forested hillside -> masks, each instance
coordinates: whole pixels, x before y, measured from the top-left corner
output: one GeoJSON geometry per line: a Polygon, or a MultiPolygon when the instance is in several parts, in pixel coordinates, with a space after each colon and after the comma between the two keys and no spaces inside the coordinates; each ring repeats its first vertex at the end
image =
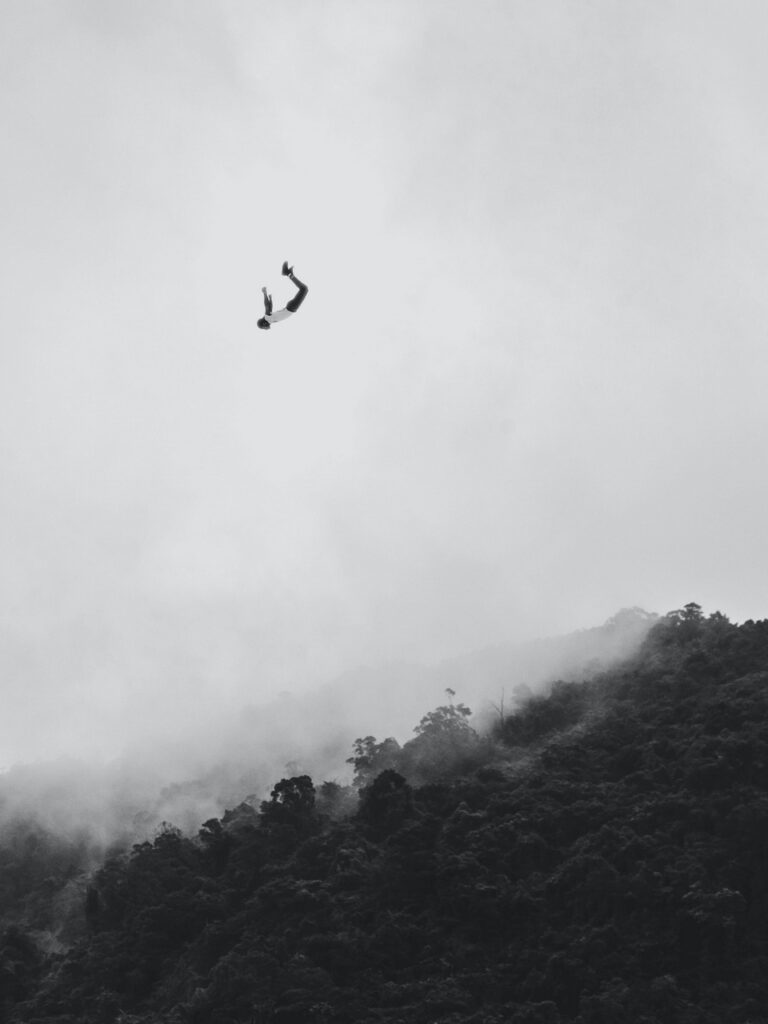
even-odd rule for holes
{"type": "Polygon", "coordinates": [[[759,1024],[768,1015],[768,621],[736,624],[691,604],[658,620],[633,658],[588,680],[560,682],[510,712],[501,703],[490,735],[474,731],[469,710],[448,691],[445,704],[424,717],[408,743],[365,735],[349,751],[356,784],[348,787],[302,775],[277,781],[268,800],[243,803],[186,836],[169,824],[150,842],[106,852],[99,867],[92,863],[93,851],[21,821],[5,830],[0,848],[0,888],[5,925],[0,946],[1,1019],[6,1022],[176,1024],[461,1024],[652,1024],[759,1024]]]}

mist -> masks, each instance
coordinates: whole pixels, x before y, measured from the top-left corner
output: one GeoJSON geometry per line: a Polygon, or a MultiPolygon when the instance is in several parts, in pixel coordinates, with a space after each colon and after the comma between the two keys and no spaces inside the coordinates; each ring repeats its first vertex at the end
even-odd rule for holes
{"type": "Polygon", "coordinates": [[[230,714],[219,708],[204,724],[181,719],[176,729],[149,723],[135,733],[126,732],[120,756],[94,758],[89,752],[16,765],[0,774],[0,823],[31,822],[52,834],[84,843],[95,863],[110,849],[153,838],[167,824],[194,836],[202,823],[245,801],[257,807],[280,778],[309,774],[318,786],[327,780],[348,787],[354,779],[349,760],[358,737],[394,738],[401,746],[413,737],[420,720],[431,710],[456,701],[470,706],[472,727],[489,740],[499,721],[523,707],[529,697],[548,693],[552,683],[562,679],[575,684],[612,668],[635,655],[658,616],[636,608],[623,610],[600,627],[526,643],[498,645],[430,666],[403,662],[348,671],[303,695],[284,691],[273,699],[245,706],[230,714]]]}
{"type": "Polygon", "coordinates": [[[0,766],[75,757],[113,763],[150,750],[168,781],[190,778],[232,741],[234,722],[250,721],[261,775],[327,741],[316,695],[340,677],[390,680],[399,665],[420,697],[391,725],[374,683],[360,689],[371,715],[331,715],[340,748],[364,717],[375,734],[410,728],[442,698],[446,665],[472,653],[597,627],[624,606],[663,613],[693,599],[738,621],[766,616],[763,465],[766,296],[761,271],[766,259],[764,8],[750,3],[733,12],[709,3],[549,5],[441,3],[306,3],[65,1],[56,5],[10,1],[0,11],[2,165],[0,263],[0,557],[0,766]],[[291,293],[278,270],[287,257],[311,290],[300,314],[268,333],[256,330],[264,283],[281,305],[291,293]]]}

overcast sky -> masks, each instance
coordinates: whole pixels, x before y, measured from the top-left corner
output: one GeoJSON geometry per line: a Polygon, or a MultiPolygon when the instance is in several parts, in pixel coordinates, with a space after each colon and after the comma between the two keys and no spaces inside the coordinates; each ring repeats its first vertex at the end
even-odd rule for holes
{"type": "Polygon", "coordinates": [[[285,690],[300,691],[352,666],[400,660],[433,661],[488,644],[594,626],[628,604],[663,613],[693,599],[738,621],[768,616],[766,517],[768,182],[768,9],[764,3],[474,0],[4,0],[0,6],[0,435],[1,763],[81,749],[108,751],[149,719],[172,727],[285,690]],[[287,258],[311,290],[299,314],[267,333],[256,329],[264,283],[281,306],[293,292],[278,271],[287,258]]]}

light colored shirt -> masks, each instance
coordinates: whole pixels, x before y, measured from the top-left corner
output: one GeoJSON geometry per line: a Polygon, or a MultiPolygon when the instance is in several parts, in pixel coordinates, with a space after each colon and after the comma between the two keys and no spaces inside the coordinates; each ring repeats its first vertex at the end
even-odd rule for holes
{"type": "Polygon", "coordinates": [[[292,311],[284,308],[265,315],[265,318],[269,323],[274,324],[286,319],[292,315],[292,311]]]}

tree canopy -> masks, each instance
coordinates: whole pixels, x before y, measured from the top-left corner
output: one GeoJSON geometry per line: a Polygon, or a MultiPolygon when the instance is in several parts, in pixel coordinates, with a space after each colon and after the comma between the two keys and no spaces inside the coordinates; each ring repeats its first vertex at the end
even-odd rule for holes
{"type": "Polygon", "coordinates": [[[94,872],[76,847],[19,821],[0,840],[0,883],[6,907],[0,939],[0,1021],[45,1024],[218,1024],[255,1021],[288,1024],[607,1024],[758,1024],[768,1005],[768,622],[732,623],[691,603],[656,622],[638,653],[618,667],[578,682],[557,681],[546,695],[530,695],[488,735],[477,735],[464,705],[451,702],[423,716],[410,741],[359,739],[350,758],[357,785],[347,788],[301,775],[281,779],[258,807],[248,801],[202,824],[195,837],[166,824],[151,841],[111,853],[94,872]],[[41,943],[67,920],[60,942],[41,943]],[[66,892],[75,895],[54,914],[54,903],[66,892]]]}

